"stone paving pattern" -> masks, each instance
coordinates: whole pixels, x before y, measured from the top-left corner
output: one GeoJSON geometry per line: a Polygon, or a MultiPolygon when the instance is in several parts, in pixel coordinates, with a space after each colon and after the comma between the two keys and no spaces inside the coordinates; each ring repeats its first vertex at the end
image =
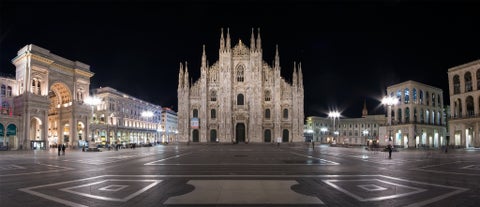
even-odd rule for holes
{"type": "Polygon", "coordinates": [[[387,206],[477,206],[480,201],[480,150],[451,150],[447,153],[437,150],[426,151],[405,149],[394,153],[392,159],[388,159],[385,153],[368,151],[359,147],[344,148],[319,145],[314,149],[307,143],[282,143],[279,148],[273,144],[173,144],[114,151],[90,152],[68,149],[65,156],[58,156],[55,149],[43,151],[0,151],[0,206],[185,206],[387,206]]]}

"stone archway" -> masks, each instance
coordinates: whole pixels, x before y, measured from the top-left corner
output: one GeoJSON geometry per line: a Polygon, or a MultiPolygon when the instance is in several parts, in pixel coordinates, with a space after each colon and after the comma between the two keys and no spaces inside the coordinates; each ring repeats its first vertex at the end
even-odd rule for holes
{"type": "Polygon", "coordinates": [[[215,129],[211,129],[210,132],[210,142],[217,142],[217,131],[215,129]]]}
{"type": "MultiPolygon", "coordinates": [[[[71,92],[68,86],[61,82],[57,82],[52,84],[48,93],[48,98],[50,103],[48,113],[48,134],[51,140],[57,144],[62,143],[67,143],[73,144],[73,140],[70,138],[75,138],[80,135],[74,134],[69,134],[71,133],[70,129],[73,127],[76,128],[75,132],[80,127],[73,125],[72,127],[63,125],[60,123],[72,123],[73,115],[66,113],[62,109],[67,107],[71,107],[73,98],[72,97],[71,92]],[[62,114],[62,121],[60,118],[60,114],[62,114]],[[66,128],[69,131],[65,131],[66,128]]],[[[84,124],[82,128],[85,128],[84,124]]]]}
{"type": "Polygon", "coordinates": [[[236,126],[236,134],[235,132],[236,139],[236,143],[243,142],[245,142],[246,138],[245,124],[243,123],[238,123],[236,126]]]}
{"type": "Polygon", "coordinates": [[[199,142],[199,133],[198,129],[194,129],[192,133],[192,142],[199,142]]]}
{"type": "Polygon", "coordinates": [[[284,129],[282,135],[282,142],[288,142],[289,140],[289,130],[288,129],[284,129]]]}
{"type": "Polygon", "coordinates": [[[272,141],[271,136],[271,130],[269,129],[265,129],[264,134],[264,142],[267,142],[268,143],[272,141]]]}
{"type": "Polygon", "coordinates": [[[30,121],[29,138],[28,136],[30,143],[30,148],[33,149],[45,149],[46,147],[46,145],[45,140],[43,136],[43,132],[42,127],[43,129],[43,124],[40,118],[36,117],[32,117],[30,121]]]}

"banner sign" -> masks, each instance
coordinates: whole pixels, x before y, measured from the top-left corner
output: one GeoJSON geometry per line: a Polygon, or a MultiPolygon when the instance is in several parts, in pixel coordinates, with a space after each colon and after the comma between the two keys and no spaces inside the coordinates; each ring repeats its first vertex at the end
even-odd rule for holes
{"type": "Polygon", "coordinates": [[[195,117],[191,119],[191,128],[194,129],[198,129],[199,127],[199,119],[195,117]]]}

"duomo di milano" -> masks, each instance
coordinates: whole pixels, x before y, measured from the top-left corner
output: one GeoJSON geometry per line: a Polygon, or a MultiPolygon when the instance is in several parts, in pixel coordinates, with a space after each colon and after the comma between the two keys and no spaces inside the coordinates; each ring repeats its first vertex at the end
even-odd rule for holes
{"type": "Polygon", "coordinates": [[[180,65],[178,92],[178,127],[180,139],[185,141],[202,142],[274,142],[278,141],[287,142],[303,141],[304,111],[304,95],[303,80],[301,64],[294,63],[291,84],[282,78],[280,72],[280,60],[277,46],[273,65],[267,64],[263,59],[263,50],[259,28],[255,39],[253,28],[251,35],[249,48],[239,39],[237,44],[233,48],[228,28],[225,36],[222,28],[220,39],[219,60],[208,66],[204,45],[201,63],[201,74],[199,79],[193,83],[189,83],[189,75],[187,63],[180,65]]]}

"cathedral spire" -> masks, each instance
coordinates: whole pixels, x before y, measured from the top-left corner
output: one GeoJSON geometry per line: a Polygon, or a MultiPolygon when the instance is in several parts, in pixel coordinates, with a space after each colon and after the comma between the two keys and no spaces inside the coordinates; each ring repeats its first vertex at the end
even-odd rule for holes
{"type": "Polygon", "coordinates": [[[366,99],[364,99],[364,104],[362,112],[362,118],[364,118],[368,115],[368,111],[366,105],[366,99]]]}
{"type": "Polygon", "coordinates": [[[258,34],[257,33],[257,38],[256,42],[257,40],[256,47],[257,51],[261,51],[262,49],[261,43],[260,28],[257,28],[258,34]]]}
{"type": "Polygon", "coordinates": [[[188,63],[186,60],[185,64],[185,68],[184,71],[185,69],[184,82],[184,86],[185,88],[189,88],[189,76],[188,67],[188,63]]]}
{"type": "Polygon", "coordinates": [[[178,88],[182,88],[183,87],[183,83],[184,77],[183,78],[184,74],[183,69],[183,65],[180,61],[179,74],[179,76],[178,80],[179,84],[178,82],[178,88]]]}
{"type": "Polygon", "coordinates": [[[294,87],[297,86],[297,70],[296,63],[294,60],[294,70],[292,76],[292,84],[294,87]]]}
{"type": "Polygon", "coordinates": [[[275,67],[276,69],[280,69],[279,64],[280,62],[279,57],[278,44],[276,45],[275,60],[275,67]]]}
{"type": "Polygon", "coordinates": [[[303,88],[303,74],[301,65],[301,61],[299,64],[298,77],[298,84],[300,88],[303,88]]]}
{"type": "Polygon", "coordinates": [[[231,50],[231,41],[230,37],[229,28],[227,28],[227,32],[226,43],[226,50],[229,51],[231,50]]]}
{"type": "Polygon", "coordinates": [[[203,44],[202,60],[201,66],[202,70],[206,68],[207,67],[206,62],[207,61],[205,49],[205,44],[203,44]]]}
{"type": "Polygon", "coordinates": [[[221,28],[221,32],[220,43],[220,50],[221,52],[224,51],[225,44],[223,32],[223,28],[221,28]]]}
{"type": "Polygon", "coordinates": [[[254,28],[252,28],[251,36],[250,45],[250,49],[251,51],[255,51],[255,43],[254,32],[254,28]]]}

